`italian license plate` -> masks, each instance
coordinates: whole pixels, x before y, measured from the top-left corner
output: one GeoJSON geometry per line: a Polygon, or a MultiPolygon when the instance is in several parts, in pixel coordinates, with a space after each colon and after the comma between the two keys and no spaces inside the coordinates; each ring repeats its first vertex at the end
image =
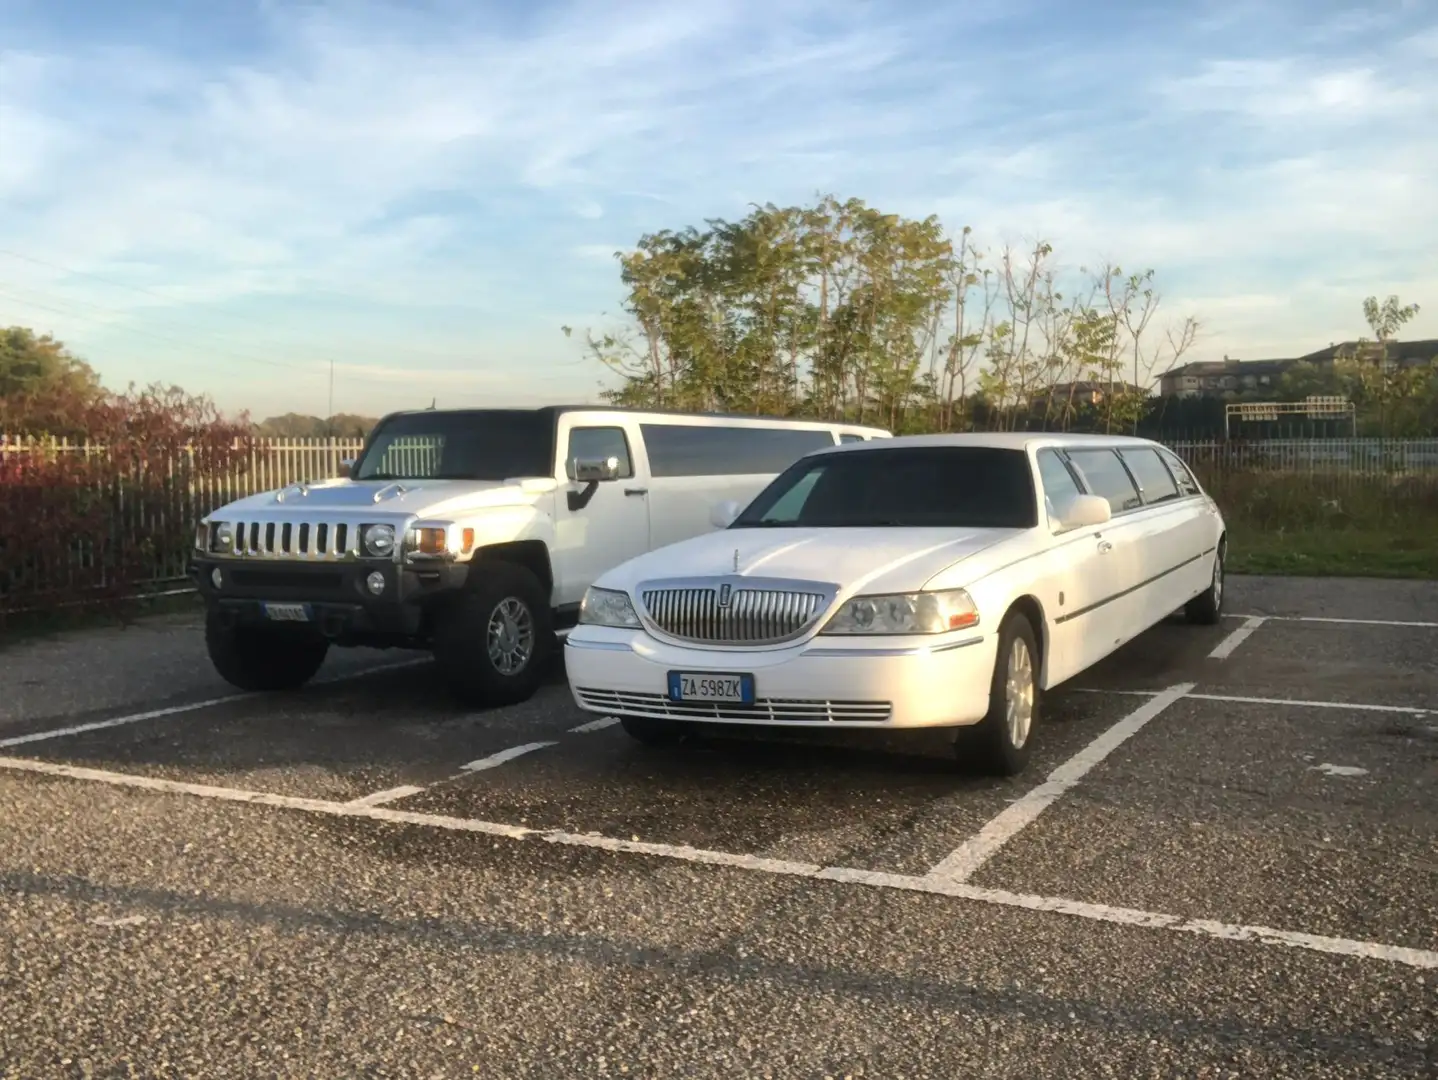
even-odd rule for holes
{"type": "Polygon", "coordinates": [[[293,622],[310,622],[309,608],[304,604],[266,603],[264,608],[267,619],[272,621],[293,622]]]}
{"type": "Polygon", "coordinates": [[[754,677],[750,674],[737,674],[706,672],[669,672],[668,679],[670,701],[678,702],[711,702],[751,705],[755,702],[754,677]]]}

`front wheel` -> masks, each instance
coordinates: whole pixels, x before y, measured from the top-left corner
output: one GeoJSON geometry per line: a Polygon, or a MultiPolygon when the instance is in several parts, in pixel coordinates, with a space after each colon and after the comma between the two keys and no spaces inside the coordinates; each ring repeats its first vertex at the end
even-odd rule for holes
{"type": "Polygon", "coordinates": [[[1221,619],[1225,590],[1225,546],[1221,544],[1215,549],[1210,585],[1203,593],[1188,602],[1185,608],[1185,616],[1189,622],[1202,625],[1212,625],[1218,623],[1221,619]]]}
{"type": "Polygon", "coordinates": [[[999,628],[995,667],[991,682],[989,710],[985,717],[959,741],[971,748],[978,763],[985,771],[1004,776],[1018,775],[1029,761],[1033,730],[1039,719],[1041,696],[1038,677],[1038,651],[1034,628],[1022,612],[1014,611],[1007,616],[999,628]]]}
{"type": "Polygon", "coordinates": [[[243,691],[275,691],[296,689],[308,682],[318,671],[327,657],[330,642],[318,634],[286,628],[272,628],[237,625],[226,620],[214,611],[206,617],[205,635],[207,650],[214,667],[225,680],[243,691]]]}
{"type": "Polygon", "coordinates": [[[453,694],[466,703],[484,706],[512,705],[531,698],[540,686],[555,643],[550,601],[538,579],[528,569],[507,562],[480,563],[470,570],[477,580],[438,618],[434,638],[434,655],[453,694]]]}

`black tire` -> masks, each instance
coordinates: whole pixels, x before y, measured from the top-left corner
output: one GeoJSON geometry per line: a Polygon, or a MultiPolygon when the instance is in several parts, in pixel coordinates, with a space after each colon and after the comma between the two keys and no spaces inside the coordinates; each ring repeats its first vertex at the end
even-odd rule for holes
{"type": "Polygon", "coordinates": [[[1215,551],[1212,576],[1207,590],[1187,603],[1185,607],[1185,616],[1188,622],[1199,625],[1213,625],[1220,622],[1226,593],[1225,582],[1225,563],[1226,545],[1221,542],[1215,551]]]}
{"type": "Polygon", "coordinates": [[[217,613],[209,612],[206,619],[205,637],[208,652],[214,668],[227,682],[244,691],[276,691],[296,689],[308,682],[318,671],[328,655],[329,641],[317,633],[285,627],[261,627],[230,624],[217,613]]]}
{"type": "Polygon", "coordinates": [[[684,738],[685,730],[680,723],[670,720],[654,718],[621,717],[620,722],[623,729],[631,737],[647,745],[654,746],[667,746],[676,744],[684,738]]]}
{"type": "Polygon", "coordinates": [[[466,704],[491,707],[515,704],[530,699],[540,687],[556,647],[550,598],[533,572],[517,564],[495,561],[474,565],[470,584],[437,619],[432,652],[452,693],[466,704]],[[491,651],[491,622],[509,615],[508,632],[517,632],[494,642],[499,658],[491,651]]]}
{"type": "Polygon", "coordinates": [[[1013,776],[1022,772],[1028,764],[1035,730],[1039,722],[1042,703],[1042,693],[1039,683],[1039,652],[1033,626],[1023,612],[1011,611],[1000,625],[994,671],[991,679],[989,712],[976,726],[961,732],[957,747],[985,772],[1001,776],[1013,776]],[[1027,680],[1031,703],[1027,725],[1021,725],[1017,741],[1011,730],[1008,715],[1010,665],[1019,660],[1015,675],[1027,680]],[[1016,643],[1023,645],[1019,656],[1015,656],[1016,643]],[[1021,657],[1027,657],[1026,676],[1021,657]]]}

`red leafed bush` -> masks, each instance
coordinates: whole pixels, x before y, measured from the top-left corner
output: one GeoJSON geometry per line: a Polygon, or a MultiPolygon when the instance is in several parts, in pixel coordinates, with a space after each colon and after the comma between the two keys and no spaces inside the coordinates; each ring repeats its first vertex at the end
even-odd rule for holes
{"type": "Polygon", "coordinates": [[[143,583],[183,574],[197,519],[208,511],[209,479],[245,471],[253,460],[255,446],[248,419],[226,420],[207,398],[190,396],[177,388],[153,387],[121,394],[103,393],[81,397],[52,393],[0,400],[0,430],[10,442],[0,449],[0,612],[57,606],[68,602],[111,603],[133,595],[143,583]]]}

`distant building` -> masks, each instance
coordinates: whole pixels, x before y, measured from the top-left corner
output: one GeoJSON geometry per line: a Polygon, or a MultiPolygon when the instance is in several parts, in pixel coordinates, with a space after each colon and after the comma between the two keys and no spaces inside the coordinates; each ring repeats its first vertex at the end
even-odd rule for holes
{"type": "Polygon", "coordinates": [[[1125,382],[1089,381],[1081,381],[1058,383],[1030,396],[1031,405],[1045,405],[1051,400],[1056,404],[1071,404],[1076,408],[1086,406],[1099,406],[1109,394],[1135,393],[1146,396],[1147,391],[1140,387],[1125,382]]]}
{"type": "MultiPolygon", "coordinates": [[[[1344,342],[1295,358],[1243,361],[1226,357],[1221,361],[1195,361],[1171,369],[1160,377],[1160,395],[1167,397],[1231,397],[1245,395],[1263,396],[1275,392],[1284,373],[1301,362],[1320,369],[1332,366],[1335,360],[1354,358],[1363,347],[1357,342],[1344,342]]],[[[1386,363],[1406,367],[1438,360],[1438,338],[1419,341],[1391,342],[1387,348],[1386,363]]],[[[1370,342],[1368,349],[1376,348],[1370,342]]]]}

